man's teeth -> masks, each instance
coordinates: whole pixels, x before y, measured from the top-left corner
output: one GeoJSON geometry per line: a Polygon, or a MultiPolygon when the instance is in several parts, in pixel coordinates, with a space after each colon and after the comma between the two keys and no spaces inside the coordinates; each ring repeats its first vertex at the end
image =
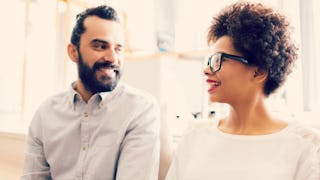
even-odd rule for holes
{"type": "Polygon", "coordinates": [[[221,84],[218,82],[213,83],[214,86],[219,86],[221,84]]]}
{"type": "Polygon", "coordinates": [[[111,70],[112,72],[112,70],[116,72],[117,71],[119,71],[119,68],[114,67],[116,68],[108,67],[103,67],[99,69],[111,70]]]}

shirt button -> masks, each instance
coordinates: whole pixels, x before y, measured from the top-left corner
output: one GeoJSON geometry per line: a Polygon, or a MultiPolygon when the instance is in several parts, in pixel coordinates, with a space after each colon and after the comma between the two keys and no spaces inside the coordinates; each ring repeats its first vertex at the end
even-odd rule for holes
{"type": "Polygon", "coordinates": [[[84,117],[88,117],[88,113],[86,112],[84,112],[84,117]]]}
{"type": "Polygon", "coordinates": [[[86,149],[85,145],[83,148],[82,146],[82,150],[85,151],[86,149]]]}

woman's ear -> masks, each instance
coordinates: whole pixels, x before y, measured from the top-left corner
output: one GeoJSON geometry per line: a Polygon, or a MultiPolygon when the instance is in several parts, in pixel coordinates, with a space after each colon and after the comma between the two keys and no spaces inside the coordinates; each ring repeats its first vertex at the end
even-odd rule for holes
{"type": "Polygon", "coordinates": [[[264,83],[266,81],[268,74],[266,70],[263,70],[259,68],[257,68],[254,70],[253,77],[254,81],[258,83],[264,83]]]}
{"type": "Polygon", "coordinates": [[[72,61],[77,63],[78,61],[78,54],[77,47],[74,45],[70,43],[69,45],[68,43],[67,51],[68,49],[68,54],[70,58],[72,61]]]}

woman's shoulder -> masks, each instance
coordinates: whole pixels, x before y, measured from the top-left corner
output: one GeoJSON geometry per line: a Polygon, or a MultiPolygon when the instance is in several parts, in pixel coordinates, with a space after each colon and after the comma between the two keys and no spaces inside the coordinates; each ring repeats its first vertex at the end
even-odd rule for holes
{"type": "Polygon", "coordinates": [[[188,128],[185,131],[183,135],[183,138],[186,139],[196,139],[203,138],[209,136],[211,136],[216,126],[216,121],[214,120],[198,120],[190,123],[188,128]]]}
{"type": "Polygon", "coordinates": [[[198,121],[191,122],[188,127],[180,137],[176,139],[177,147],[178,148],[180,153],[191,153],[195,151],[199,151],[197,149],[206,145],[208,140],[212,141],[212,134],[214,130],[215,125],[214,127],[215,122],[211,121],[203,120],[196,120],[198,121]]]}
{"type": "Polygon", "coordinates": [[[311,125],[306,125],[294,120],[290,121],[292,122],[289,122],[288,134],[298,139],[303,142],[308,143],[319,148],[320,148],[320,130],[310,126],[311,125]]]}

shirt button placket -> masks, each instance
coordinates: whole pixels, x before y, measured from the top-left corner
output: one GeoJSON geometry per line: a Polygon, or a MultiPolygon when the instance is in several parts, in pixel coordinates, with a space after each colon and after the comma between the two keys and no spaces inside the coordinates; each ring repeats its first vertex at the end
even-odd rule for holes
{"type": "Polygon", "coordinates": [[[84,110],[81,123],[81,151],[80,155],[82,166],[82,179],[84,175],[84,168],[83,170],[85,163],[85,159],[88,149],[88,145],[89,133],[88,131],[89,127],[88,122],[89,114],[86,110],[85,112],[84,110]]]}
{"type": "Polygon", "coordinates": [[[84,112],[83,114],[86,121],[86,117],[87,119],[89,115],[88,112],[84,112]]]}

